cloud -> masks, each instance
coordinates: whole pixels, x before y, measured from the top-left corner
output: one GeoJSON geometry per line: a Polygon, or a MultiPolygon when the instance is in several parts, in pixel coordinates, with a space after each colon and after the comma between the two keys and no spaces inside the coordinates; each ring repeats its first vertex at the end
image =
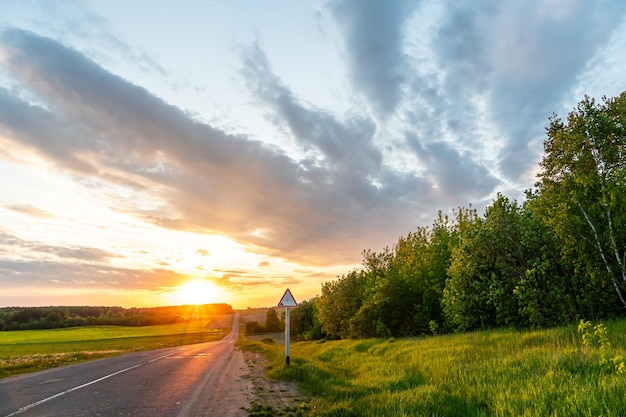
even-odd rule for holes
{"type": "Polygon", "coordinates": [[[11,204],[4,204],[4,208],[19,213],[36,218],[43,219],[51,219],[55,217],[54,215],[36,206],[29,204],[20,204],[15,203],[11,204]]]}
{"type": "Polygon", "coordinates": [[[447,110],[435,105],[445,118],[454,113],[461,115],[458,120],[467,122],[482,117],[481,112],[488,114],[493,136],[501,142],[497,155],[499,171],[508,179],[528,183],[527,173],[537,164],[543,132],[548,116],[561,108],[569,90],[574,88],[586,65],[605,44],[626,11],[624,2],[610,1],[601,3],[580,1],[565,2],[557,0],[548,2],[536,1],[522,2],[512,1],[494,2],[486,0],[470,3],[447,2],[440,14],[442,20],[428,41],[440,82],[435,86],[438,100],[451,107],[447,110]]]}
{"type": "Polygon", "coordinates": [[[160,269],[147,270],[120,268],[105,265],[83,264],[38,260],[10,260],[0,259],[0,284],[5,289],[35,286],[40,290],[49,289],[65,289],[69,288],[94,289],[138,289],[153,290],[170,286],[175,282],[183,280],[186,276],[170,270],[160,269]]]}
{"type": "Polygon", "coordinates": [[[492,175],[486,167],[473,161],[471,156],[462,154],[448,143],[441,141],[422,144],[415,135],[407,134],[407,141],[417,157],[424,166],[436,187],[441,189],[441,196],[449,196],[457,201],[462,198],[470,202],[479,200],[493,191],[500,182],[496,177],[492,175]]]}
{"type": "Polygon", "coordinates": [[[376,113],[383,118],[393,113],[402,97],[402,87],[410,70],[403,47],[404,27],[412,8],[417,3],[402,0],[390,2],[383,2],[375,0],[337,0],[329,3],[328,8],[337,23],[337,27],[343,36],[344,48],[351,79],[357,90],[361,91],[376,113]]]}
{"type": "MultiPolygon", "coordinates": [[[[431,222],[437,211],[485,200],[504,187],[520,192],[532,183],[531,172],[539,160],[542,134],[550,113],[560,110],[592,60],[597,60],[625,12],[625,3],[613,0],[600,3],[558,0],[521,2],[479,0],[475,2],[399,1],[390,2],[335,0],[324,5],[337,27],[348,74],[349,110],[341,115],[299,97],[273,68],[259,41],[243,48],[241,77],[254,101],[255,110],[266,117],[295,149],[286,150],[205,123],[92,61],[89,57],[57,40],[19,29],[6,30],[0,37],[0,66],[11,79],[11,88],[0,86],[0,146],[8,156],[30,151],[97,193],[109,208],[164,227],[226,236],[246,245],[247,250],[304,264],[326,265],[356,262],[363,249],[391,244],[414,227],[431,222]]],[[[140,62],[141,52],[119,45],[120,53],[140,67],[145,64],[159,74],[157,62],[140,62]]],[[[88,252],[49,250],[48,255],[59,258],[89,258],[88,252]]],[[[36,207],[14,206],[5,208],[36,216],[36,207]]]]}
{"type": "MultiPolygon", "coordinates": [[[[26,144],[62,169],[84,181],[130,188],[163,202],[158,210],[132,205],[134,200],[120,199],[122,209],[164,227],[225,234],[242,242],[256,245],[268,253],[303,262],[329,263],[353,261],[362,248],[382,239],[388,241],[405,232],[405,223],[397,224],[397,218],[410,219],[417,203],[411,196],[428,189],[428,184],[410,174],[398,174],[381,166],[381,157],[371,140],[375,127],[372,121],[351,119],[344,122],[322,112],[305,108],[277,81],[270,83],[267,91],[259,95],[286,123],[301,143],[320,151],[322,159],[293,160],[281,151],[241,135],[233,135],[192,119],[179,109],[164,102],[143,89],[107,72],[78,52],[49,39],[23,30],[13,29],[2,34],[5,67],[22,82],[22,87],[41,98],[42,105],[32,105],[4,91],[4,106],[13,116],[0,120],[13,141],[26,144]]],[[[254,72],[258,82],[271,79],[271,74],[261,65],[254,72]]],[[[256,66],[261,55],[251,57],[256,66]]]]}
{"type": "Polygon", "coordinates": [[[13,256],[20,259],[42,259],[58,261],[89,263],[105,263],[109,261],[113,258],[121,258],[122,256],[96,248],[88,247],[70,246],[72,247],[64,246],[51,245],[35,241],[28,241],[6,232],[0,230],[0,248],[2,248],[4,253],[9,253],[13,256]]]}
{"type": "Polygon", "coordinates": [[[287,127],[293,138],[305,151],[310,150],[316,151],[311,159],[304,162],[308,169],[321,164],[329,170],[349,172],[356,176],[376,175],[381,168],[382,154],[373,142],[376,126],[373,120],[365,116],[354,116],[343,122],[322,109],[307,107],[298,100],[293,94],[270,69],[265,55],[258,44],[252,44],[244,55],[244,67],[243,74],[247,81],[249,88],[274,115],[273,120],[282,127],[287,127]],[[314,158],[318,154],[322,158],[314,158]]]}

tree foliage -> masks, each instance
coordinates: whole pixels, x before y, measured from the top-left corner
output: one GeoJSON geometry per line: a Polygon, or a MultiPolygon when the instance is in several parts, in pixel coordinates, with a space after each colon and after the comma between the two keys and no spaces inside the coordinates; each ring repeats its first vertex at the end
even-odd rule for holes
{"type": "Polygon", "coordinates": [[[312,300],[304,301],[299,304],[297,308],[292,310],[290,317],[290,331],[292,336],[296,341],[303,340],[312,340],[321,339],[324,335],[322,331],[322,327],[318,317],[318,313],[316,303],[317,298],[312,300]]]}
{"type": "Polygon", "coordinates": [[[578,271],[596,281],[596,286],[605,287],[609,281],[622,304],[626,308],[626,196],[624,192],[626,188],[626,92],[613,99],[604,98],[601,105],[586,96],[570,114],[565,124],[556,114],[550,120],[545,143],[545,154],[541,164],[543,170],[540,176],[539,190],[544,200],[544,217],[552,226],[565,245],[565,249],[573,258],[578,271]]]}
{"type": "Polygon", "coordinates": [[[91,325],[141,326],[180,323],[191,320],[209,320],[216,316],[233,313],[232,307],[227,304],[207,304],[203,305],[135,308],[80,306],[52,307],[10,307],[0,308],[0,330],[23,330],[61,328],[91,325]]]}
{"type": "Polygon", "coordinates": [[[269,308],[266,313],[265,330],[267,332],[279,332],[283,330],[283,325],[275,309],[269,308]]]}
{"type": "Polygon", "coordinates": [[[581,101],[564,122],[555,115],[550,118],[539,180],[534,190],[527,190],[523,205],[499,193],[481,216],[472,208],[458,208],[453,219],[440,215],[430,228],[422,227],[400,238],[395,245],[380,252],[363,251],[362,269],[353,270],[334,281],[323,283],[321,295],[305,307],[315,315],[306,322],[310,329],[319,324],[321,331],[317,335],[333,338],[407,336],[454,330],[459,331],[499,327],[544,327],[576,322],[583,318],[595,319],[623,314],[626,304],[626,92],[615,99],[604,99],[600,105],[588,97],[581,101]]]}

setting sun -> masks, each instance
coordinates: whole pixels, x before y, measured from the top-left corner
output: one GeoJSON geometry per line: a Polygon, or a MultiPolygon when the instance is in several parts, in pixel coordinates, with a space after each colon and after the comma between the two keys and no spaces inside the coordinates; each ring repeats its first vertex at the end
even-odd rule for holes
{"type": "Polygon", "coordinates": [[[175,294],[179,301],[185,304],[205,304],[223,302],[223,291],[216,285],[208,281],[201,279],[195,279],[187,282],[177,288],[175,294]]]}

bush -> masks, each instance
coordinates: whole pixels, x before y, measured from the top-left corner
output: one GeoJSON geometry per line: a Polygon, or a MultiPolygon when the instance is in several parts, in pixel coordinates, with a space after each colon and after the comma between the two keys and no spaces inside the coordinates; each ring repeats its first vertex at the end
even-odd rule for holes
{"type": "Polygon", "coordinates": [[[265,332],[265,327],[261,325],[256,321],[251,321],[246,323],[245,329],[245,333],[248,334],[261,333],[265,332]]]}

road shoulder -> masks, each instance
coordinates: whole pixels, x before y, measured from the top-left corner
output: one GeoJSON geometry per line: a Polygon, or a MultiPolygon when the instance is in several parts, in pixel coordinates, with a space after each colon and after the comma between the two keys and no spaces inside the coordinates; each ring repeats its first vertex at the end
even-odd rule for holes
{"type": "Polygon", "coordinates": [[[266,374],[268,361],[261,353],[248,351],[243,352],[239,351],[243,354],[245,369],[242,378],[248,381],[250,411],[258,411],[262,410],[273,411],[285,416],[300,416],[307,407],[308,401],[305,395],[298,391],[296,382],[278,380],[270,379],[266,374]]]}

